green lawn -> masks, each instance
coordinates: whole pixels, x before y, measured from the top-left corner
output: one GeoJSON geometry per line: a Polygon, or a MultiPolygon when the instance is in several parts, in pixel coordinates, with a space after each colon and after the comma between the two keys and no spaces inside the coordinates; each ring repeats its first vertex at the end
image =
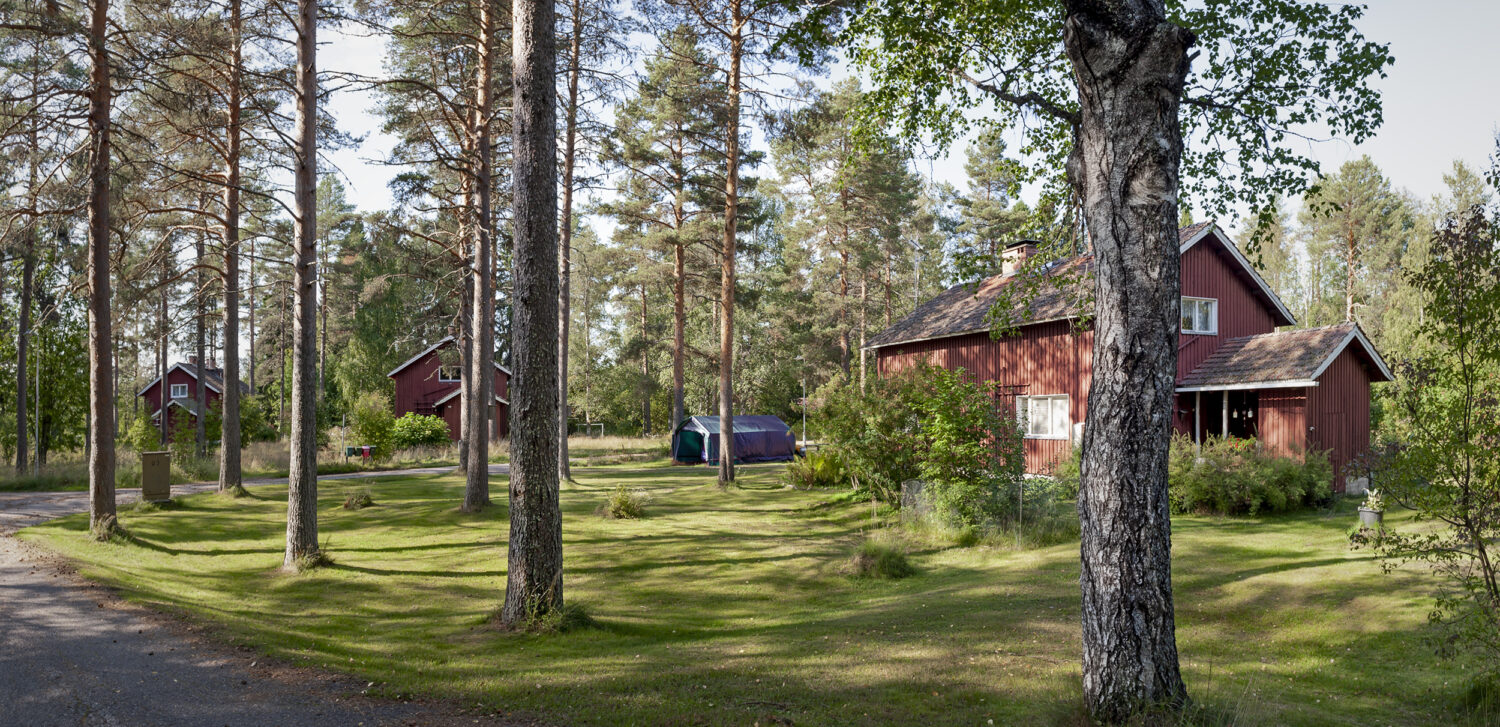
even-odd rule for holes
{"type": "MultiPolygon", "coordinates": [[[[256,488],[253,498],[189,497],[179,509],[123,513],[134,542],[90,544],[81,515],[22,532],[77,561],[84,575],[120,586],[129,598],[217,625],[228,639],[286,659],[347,671],[376,682],[381,693],[443,695],[574,724],[770,724],[773,715],[799,724],[1079,724],[1077,544],[1027,551],[916,546],[917,576],[898,582],[854,580],[841,569],[872,519],[869,503],[825,505],[831,494],[781,489],[775,465],[744,467],[743,488],[720,491],[709,468],[619,466],[574,470],[580,482],[563,490],[566,598],[586,605],[600,627],[558,635],[516,635],[484,625],[503,595],[507,530],[504,506],[474,517],[456,512],[463,482],[452,475],[366,481],[378,505],[361,511],[343,511],[341,484],[324,483],[320,500],[321,533],[336,565],[301,577],[278,574],[284,535],[284,488],[256,488]],[[611,522],[594,513],[610,489],[623,482],[652,494],[646,519],[611,522]]],[[[1480,724],[1458,706],[1467,680],[1460,665],[1436,660],[1422,639],[1428,605],[1420,572],[1382,575],[1376,562],[1344,545],[1353,505],[1345,502],[1337,511],[1259,520],[1179,518],[1174,523],[1179,644],[1190,691],[1220,721],[1233,714],[1235,724],[1480,724]]],[[[506,483],[497,477],[492,490],[503,501],[506,483]]]]}

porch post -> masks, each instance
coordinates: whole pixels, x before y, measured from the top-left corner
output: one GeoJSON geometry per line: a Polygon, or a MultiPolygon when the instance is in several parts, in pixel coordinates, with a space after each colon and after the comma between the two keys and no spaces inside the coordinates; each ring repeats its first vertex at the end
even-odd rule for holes
{"type": "Polygon", "coordinates": [[[1194,433],[1195,455],[1201,455],[1201,397],[1202,391],[1195,392],[1194,415],[1194,433]]]}
{"type": "Polygon", "coordinates": [[[1229,413],[1229,405],[1228,403],[1229,391],[1225,390],[1222,394],[1222,415],[1221,438],[1228,439],[1229,413]]]}

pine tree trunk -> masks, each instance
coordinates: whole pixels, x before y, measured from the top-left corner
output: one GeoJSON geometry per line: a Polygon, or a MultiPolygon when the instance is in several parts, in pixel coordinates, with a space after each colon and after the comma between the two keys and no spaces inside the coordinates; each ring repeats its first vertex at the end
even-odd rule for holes
{"type": "Polygon", "coordinates": [[[88,205],[89,355],[90,378],[88,458],[91,530],[97,535],[105,535],[116,527],[115,466],[115,447],[112,414],[114,396],[111,357],[112,346],[111,281],[109,264],[111,121],[112,84],[110,63],[106,42],[108,27],[108,0],[93,0],[88,44],[91,61],[91,78],[89,118],[91,150],[89,162],[90,190],[88,205]]]}
{"type": "Polygon", "coordinates": [[[228,88],[225,188],[223,192],[224,216],[223,242],[224,246],[223,280],[224,292],[223,391],[222,396],[219,492],[238,491],[242,486],[241,458],[239,328],[240,277],[239,266],[239,209],[242,61],[242,0],[229,0],[232,43],[228,88]]]}
{"type": "Polygon", "coordinates": [[[159,293],[158,308],[158,347],[157,351],[158,379],[158,423],[161,447],[165,449],[169,441],[170,427],[168,406],[170,389],[167,381],[168,363],[167,339],[168,335],[168,288],[170,256],[170,245],[164,240],[162,244],[163,251],[158,284],[159,293]]]}
{"type": "Polygon", "coordinates": [[[652,434],[651,421],[651,377],[649,363],[650,342],[647,333],[647,328],[649,324],[648,309],[648,299],[646,286],[642,284],[640,288],[641,314],[640,323],[642,344],[641,359],[643,435],[648,436],[652,434]]]}
{"type": "Polygon", "coordinates": [[[31,311],[33,296],[36,255],[37,228],[33,228],[23,260],[21,287],[19,294],[20,307],[17,346],[17,423],[16,475],[25,475],[28,467],[29,434],[28,417],[28,397],[31,385],[28,359],[33,335],[31,311]]]}
{"type": "Polygon", "coordinates": [[[866,392],[867,354],[866,346],[867,340],[868,276],[861,271],[859,302],[860,306],[858,324],[859,368],[859,374],[858,378],[860,390],[862,394],[866,392]]]}
{"type": "Polygon", "coordinates": [[[493,218],[491,199],[493,157],[491,148],[490,119],[493,113],[493,70],[498,22],[494,0],[484,0],[481,6],[479,56],[476,74],[475,145],[475,183],[478,201],[471,258],[473,262],[473,296],[468,380],[472,387],[474,401],[467,411],[468,427],[465,498],[462,509],[467,512],[475,512],[490,504],[489,481],[489,443],[494,433],[490,413],[495,410],[493,390],[494,378],[492,244],[493,218]]]}
{"type": "Polygon", "coordinates": [[[685,418],[685,329],[686,325],[685,306],[685,245],[679,237],[674,246],[674,262],[673,285],[674,304],[673,357],[673,404],[671,432],[675,432],[685,418]]]}
{"type": "Polygon", "coordinates": [[[735,481],[734,455],[733,388],[734,297],[735,291],[739,160],[741,72],[744,18],[741,0],[731,0],[730,6],[728,90],[725,147],[726,158],[725,209],[721,267],[720,373],[719,380],[720,435],[719,486],[727,486],[735,481]]]}
{"type": "Polygon", "coordinates": [[[1345,310],[1345,322],[1354,322],[1354,318],[1356,267],[1357,263],[1356,256],[1357,247],[1356,242],[1357,238],[1352,228],[1347,235],[1346,246],[1345,310]]]}
{"type": "MultiPolygon", "coordinates": [[[[194,400],[197,413],[194,417],[195,438],[194,454],[200,460],[206,456],[207,371],[207,361],[205,357],[205,329],[207,312],[205,302],[205,296],[207,285],[205,235],[201,230],[196,234],[195,247],[195,289],[193,300],[195,314],[193,341],[196,364],[194,392],[194,400]]],[[[204,206],[200,197],[200,210],[204,206]]]]}
{"type": "Polygon", "coordinates": [[[511,430],[510,530],[507,583],[501,621],[513,627],[525,627],[534,620],[561,611],[563,601],[561,516],[558,471],[558,419],[557,310],[558,300],[556,98],[554,78],[556,63],[554,0],[513,0],[513,72],[514,302],[513,357],[516,372],[512,387],[511,430]]]}
{"type": "Polygon", "coordinates": [[[1081,523],[1083,682],[1086,701],[1093,718],[1108,723],[1124,721],[1153,705],[1181,705],[1187,697],[1179,671],[1172,596],[1167,471],[1179,322],[1178,188],[1182,141],[1178,113],[1193,35],[1167,22],[1161,3],[1150,0],[1069,0],[1063,40],[1079,86],[1080,112],[1068,174],[1082,197],[1096,263],[1097,295],[1094,324],[1093,372],[1083,444],[1082,487],[1078,504],[1081,523]]]}
{"type": "Polygon", "coordinates": [[[250,254],[248,283],[246,301],[247,305],[248,347],[249,358],[247,367],[249,388],[252,396],[258,393],[256,386],[256,340],[257,336],[256,321],[256,296],[258,292],[256,272],[255,242],[253,237],[248,241],[250,254]]]}
{"type": "Polygon", "coordinates": [[[317,256],[316,158],[317,150],[316,121],[318,113],[316,55],[317,0],[298,0],[298,64],[296,96],[296,139],[294,181],[295,207],[294,232],[294,301],[290,446],[287,533],[283,567],[293,568],[318,555],[317,524],[316,360],[317,296],[317,256]]]}
{"type": "Polygon", "coordinates": [[[558,368],[559,380],[559,442],[558,467],[560,480],[571,481],[568,442],[570,411],[568,400],[569,376],[569,346],[571,307],[571,248],[573,217],[573,205],[579,85],[581,72],[582,4],[579,0],[572,0],[571,7],[572,20],[568,75],[568,99],[566,108],[563,162],[562,206],[559,243],[560,267],[558,368]]]}

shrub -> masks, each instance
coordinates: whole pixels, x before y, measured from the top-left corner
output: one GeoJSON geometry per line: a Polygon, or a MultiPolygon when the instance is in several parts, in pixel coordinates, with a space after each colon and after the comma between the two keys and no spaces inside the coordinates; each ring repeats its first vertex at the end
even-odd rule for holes
{"type": "Polygon", "coordinates": [[[1238,514],[1256,514],[1262,512],[1283,512],[1326,502],[1331,496],[1332,469],[1325,452],[1308,452],[1299,457],[1262,452],[1257,449],[1255,440],[1209,438],[1197,449],[1189,436],[1179,434],[1173,437],[1169,458],[1169,502],[1173,513],[1238,514]]]}
{"type": "Polygon", "coordinates": [[[351,403],[349,412],[350,432],[353,446],[374,446],[374,459],[381,461],[389,459],[394,454],[394,419],[389,401],[382,395],[373,392],[369,392],[359,396],[351,403]]]}
{"type": "Polygon", "coordinates": [[[343,509],[356,510],[372,506],[375,504],[370,490],[366,487],[357,487],[346,490],[346,496],[343,505],[343,509]]]}
{"type": "Polygon", "coordinates": [[[1022,435],[1013,417],[1002,415],[993,397],[981,387],[965,380],[962,372],[934,368],[924,371],[926,393],[917,403],[921,416],[919,430],[924,452],[919,460],[918,471],[936,515],[954,525],[967,526],[993,525],[1017,517],[1024,470],[1024,455],[1022,435]]]}
{"type": "Polygon", "coordinates": [[[915,569],[911,564],[904,549],[897,542],[890,538],[872,537],[862,542],[856,549],[850,560],[850,574],[856,577],[869,578],[900,579],[915,574],[915,569]]]}
{"type": "Polygon", "coordinates": [[[1081,447],[1070,447],[1069,455],[1055,465],[1052,476],[1056,486],[1055,493],[1059,499],[1070,500],[1077,500],[1081,481],[1081,447]]]}
{"type": "Polygon", "coordinates": [[[818,422],[833,455],[839,458],[849,482],[855,489],[865,492],[884,502],[895,504],[899,502],[901,482],[918,478],[921,451],[917,436],[920,417],[915,403],[920,396],[918,376],[908,373],[868,381],[866,392],[861,392],[857,384],[840,375],[823,387],[814,396],[818,422]]]}
{"type": "Polygon", "coordinates": [[[642,517],[649,498],[644,492],[629,489],[622,484],[616,487],[607,498],[603,508],[603,515],[610,519],[634,519],[642,517]]]}
{"type": "Polygon", "coordinates": [[[842,460],[835,451],[817,451],[808,451],[805,456],[790,463],[782,478],[790,485],[798,489],[828,488],[844,486],[849,482],[842,460]]]}
{"type": "Polygon", "coordinates": [[[441,417],[410,412],[395,420],[392,433],[394,448],[403,449],[421,446],[441,446],[451,442],[448,424],[441,417]]]}
{"type": "Polygon", "coordinates": [[[152,424],[146,416],[140,416],[135,419],[128,428],[122,438],[125,446],[138,452],[157,451],[161,445],[160,433],[157,427],[152,424]]]}

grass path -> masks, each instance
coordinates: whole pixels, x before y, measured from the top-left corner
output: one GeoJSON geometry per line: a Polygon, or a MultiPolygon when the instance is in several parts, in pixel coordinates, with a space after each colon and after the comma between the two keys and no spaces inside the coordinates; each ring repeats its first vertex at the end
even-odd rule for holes
{"type": "MultiPolygon", "coordinates": [[[[277,576],[284,534],[284,487],[258,487],[249,499],[189,496],[178,509],[123,514],[133,542],[98,545],[83,540],[84,519],[70,517],[23,531],[22,536],[74,558],[85,575],[117,585],[133,600],[192,615],[229,638],[283,658],[355,673],[389,694],[432,694],[548,716],[570,724],[810,724],[1072,724],[1079,723],[1077,545],[1023,551],[916,544],[917,576],[898,582],[853,580],[841,568],[871,522],[869,504],[825,504],[831,495],[781,489],[775,465],[743,467],[743,488],[720,491],[707,468],[625,467],[574,469],[579,482],[563,489],[566,598],[587,605],[599,628],[548,636],[504,634],[484,624],[503,596],[507,526],[504,506],[476,516],[457,513],[463,482],[452,474],[366,480],[378,506],[358,511],[342,510],[342,485],[322,487],[318,516],[334,567],[299,577],[277,576]],[[621,483],[653,494],[646,519],[610,522],[594,514],[610,490],[621,483]]],[[[1174,550],[1180,650],[1191,693],[1214,714],[1237,714],[1237,724],[1341,725],[1476,724],[1457,707],[1465,682],[1460,666],[1435,660],[1421,640],[1428,602],[1420,574],[1383,575],[1366,555],[1347,551],[1344,532],[1355,516],[1347,503],[1340,510],[1263,520],[1175,519],[1174,550]]],[[[493,490],[503,502],[504,480],[497,476],[493,490]]]]}

